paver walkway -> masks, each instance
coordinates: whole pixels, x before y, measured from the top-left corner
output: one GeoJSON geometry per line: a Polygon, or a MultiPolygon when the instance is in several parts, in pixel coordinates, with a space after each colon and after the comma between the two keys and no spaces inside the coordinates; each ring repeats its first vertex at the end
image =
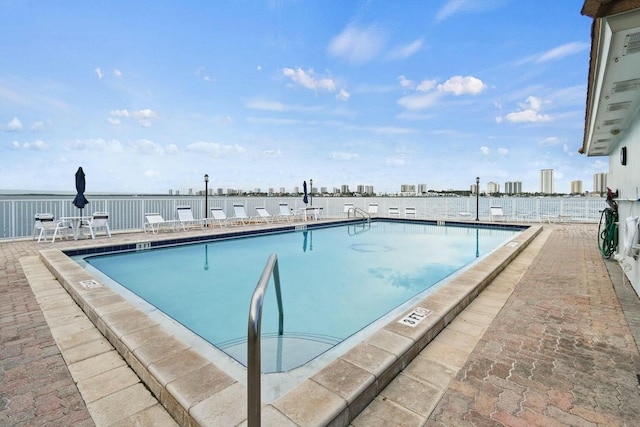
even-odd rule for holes
{"type": "Polygon", "coordinates": [[[93,426],[94,423],[64,361],[20,265],[19,258],[35,254],[35,245],[30,242],[12,242],[0,244],[0,426],[93,426]]]}
{"type": "MultiPolygon", "coordinates": [[[[610,278],[604,261],[596,248],[594,228],[577,225],[569,225],[556,228],[500,313],[480,341],[427,422],[427,426],[499,426],[557,426],[562,425],[585,426],[627,426],[640,425],[640,392],[637,375],[640,364],[640,356],[610,278]]],[[[625,302],[638,316],[637,296],[631,292],[625,302]]]]}

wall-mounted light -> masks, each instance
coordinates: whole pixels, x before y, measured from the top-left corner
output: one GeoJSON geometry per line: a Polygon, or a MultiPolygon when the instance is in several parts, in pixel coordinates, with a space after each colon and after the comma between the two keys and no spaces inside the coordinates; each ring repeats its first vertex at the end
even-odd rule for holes
{"type": "Polygon", "coordinates": [[[623,166],[627,164],[627,147],[625,146],[621,148],[620,153],[620,162],[623,166]]]}

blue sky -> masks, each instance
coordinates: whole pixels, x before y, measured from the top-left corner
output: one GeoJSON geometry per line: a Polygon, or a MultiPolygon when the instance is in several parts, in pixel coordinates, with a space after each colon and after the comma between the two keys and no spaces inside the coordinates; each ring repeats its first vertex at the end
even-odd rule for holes
{"type": "Polygon", "coordinates": [[[262,189],[299,186],[311,177],[315,187],[373,185],[376,191],[395,192],[404,184],[426,184],[428,189],[468,189],[478,175],[485,182],[523,181],[523,191],[538,191],[540,169],[554,169],[556,192],[569,192],[571,180],[583,180],[584,190],[591,190],[593,174],[608,171],[606,157],[586,157],[577,153],[583,137],[591,19],[580,15],[583,0],[277,1],[117,1],[101,2],[0,0],[0,189],[74,191],[74,172],[82,165],[87,177],[87,192],[165,193],[170,190],[204,189],[203,174],[210,175],[210,188],[262,189]]]}

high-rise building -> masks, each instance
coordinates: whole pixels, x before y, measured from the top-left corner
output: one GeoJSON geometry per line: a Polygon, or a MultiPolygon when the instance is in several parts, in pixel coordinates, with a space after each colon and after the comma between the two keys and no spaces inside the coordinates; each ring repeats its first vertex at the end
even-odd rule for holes
{"type": "Polygon", "coordinates": [[[600,173],[594,174],[593,179],[593,192],[602,195],[606,192],[607,184],[607,173],[602,172],[604,173],[600,173]]]}
{"type": "Polygon", "coordinates": [[[571,194],[582,194],[583,192],[583,184],[581,180],[573,180],[575,181],[571,181],[571,194]]]}
{"type": "Polygon", "coordinates": [[[487,192],[489,195],[493,194],[500,193],[500,186],[498,183],[494,182],[488,182],[487,185],[487,192]]]}
{"type": "Polygon", "coordinates": [[[520,194],[522,193],[522,182],[520,181],[507,181],[509,182],[505,182],[505,188],[504,192],[509,195],[520,194]]]}
{"type": "Polygon", "coordinates": [[[349,186],[347,184],[343,184],[342,186],[341,184],[341,193],[346,194],[350,193],[349,186]]]}
{"type": "Polygon", "coordinates": [[[428,192],[426,184],[418,184],[418,192],[417,190],[418,195],[422,195],[427,193],[428,192]]]}
{"type": "Polygon", "coordinates": [[[405,184],[401,185],[401,193],[411,193],[415,194],[416,190],[416,186],[412,184],[405,184]]]}
{"type": "Polygon", "coordinates": [[[540,172],[540,192],[544,194],[555,194],[554,188],[554,184],[553,169],[542,169],[540,172]]]}

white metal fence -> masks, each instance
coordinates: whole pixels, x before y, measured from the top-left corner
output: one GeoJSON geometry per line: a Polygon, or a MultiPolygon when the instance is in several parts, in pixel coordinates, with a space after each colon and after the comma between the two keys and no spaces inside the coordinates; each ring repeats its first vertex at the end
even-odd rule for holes
{"type": "MultiPolygon", "coordinates": [[[[440,219],[476,219],[476,202],[479,206],[478,215],[480,220],[490,220],[490,206],[501,206],[508,220],[525,222],[546,221],[568,221],[597,222],[600,217],[600,211],[606,207],[605,198],[532,198],[444,197],[312,197],[309,202],[315,207],[322,207],[322,217],[333,218],[344,217],[344,205],[348,203],[367,212],[370,204],[378,204],[378,216],[388,216],[389,208],[397,208],[400,218],[404,217],[407,206],[415,208],[417,218],[440,219]]],[[[131,196],[127,197],[109,196],[92,198],[82,214],[87,215],[97,211],[109,213],[109,224],[112,231],[127,231],[142,230],[145,213],[158,212],[166,219],[176,219],[176,206],[190,205],[196,218],[205,218],[205,197],[131,196]]],[[[17,239],[32,236],[34,217],[36,213],[51,213],[57,218],[65,216],[77,216],[81,211],[72,205],[72,196],[44,196],[40,198],[31,198],[23,196],[0,198],[0,239],[17,239]]],[[[286,202],[291,209],[304,207],[301,197],[208,197],[207,207],[223,207],[228,217],[233,217],[233,203],[242,203],[248,215],[254,216],[256,207],[265,207],[272,214],[279,213],[279,203],[286,202]]]]}

